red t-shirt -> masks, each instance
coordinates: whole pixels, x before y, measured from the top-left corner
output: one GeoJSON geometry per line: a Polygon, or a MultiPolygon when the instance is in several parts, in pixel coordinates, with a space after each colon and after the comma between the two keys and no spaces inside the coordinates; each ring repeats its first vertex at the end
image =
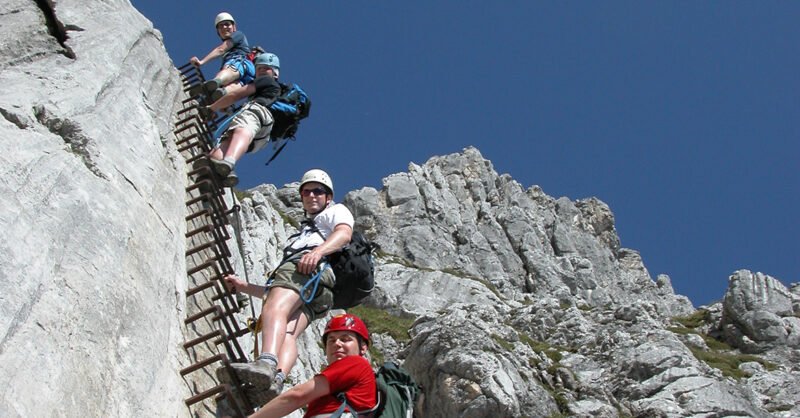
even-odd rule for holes
{"type": "Polygon", "coordinates": [[[329,394],[311,401],[304,417],[311,417],[316,415],[335,412],[342,402],[335,396],[339,393],[345,392],[348,404],[358,411],[369,410],[377,404],[375,375],[368,360],[361,356],[356,355],[345,357],[332,363],[318,374],[327,379],[330,390],[329,394]]]}

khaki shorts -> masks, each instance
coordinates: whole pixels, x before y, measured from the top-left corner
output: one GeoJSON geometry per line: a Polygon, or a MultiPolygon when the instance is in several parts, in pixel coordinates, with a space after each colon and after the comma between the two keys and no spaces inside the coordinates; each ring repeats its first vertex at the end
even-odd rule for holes
{"type": "MultiPolygon", "coordinates": [[[[332,289],[335,283],[335,277],[331,268],[327,267],[323,271],[312,300],[308,303],[303,303],[302,309],[311,323],[317,318],[325,315],[331,308],[333,304],[333,294],[332,289]]],[[[267,288],[278,287],[288,288],[294,290],[299,294],[304,285],[314,276],[305,275],[297,272],[295,262],[285,262],[276,269],[267,283],[267,288]]],[[[314,290],[314,284],[309,284],[302,296],[308,299],[311,294],[314,290]]],[[[319,271],[318,267],[314,274],[319,271]]]]}
{"type": "Polygon", "coordinates": [[[244,109],[232,120],[225,134],[226,139],[229,139],[234,129],[241,128],[246,129],[250,135],[251,140],[256,139],[249,148],[247,152],[256,152],[264,147],[269,140],[269,135],[273,126],[274,120],[267,107],[257,102],[250,102],[244,105],[244,109]]]}

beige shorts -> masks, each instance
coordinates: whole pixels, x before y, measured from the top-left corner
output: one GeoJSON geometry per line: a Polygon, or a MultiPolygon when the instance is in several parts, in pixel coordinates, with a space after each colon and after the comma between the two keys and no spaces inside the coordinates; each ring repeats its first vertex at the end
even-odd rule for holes
{"type": "Polygon", "coordinates": [[[267,288],[278,287],[288,288],[294,290],[303,297],[307,299],[311,297],[311,301],[303,304],[302,308],[311,323],[317,318],[324,316],[331,308],[333,304],[333,294],[332,289],[335,283],[335,277],[330,267],[325,268],[322,273],[318,284],[315,291],[313,283],[303,288],[319,270],[319,268],[311,275],[307,275],[297,272],[295,262],[286,262],[277,268],[267,283],[267,288]]]}
{"type": "Polygon", "coordinates": [[[231,122],[225,134],[228,140],[234,129],[241,128],[246,129],[250,135],[254,140],[249,147],[247,152],[256,152],[263,148],[269,141],[269,137],[274,121],[272,116],[267,107],[259,103],[252,101],[244,105],[243,109],[231,122]]]}

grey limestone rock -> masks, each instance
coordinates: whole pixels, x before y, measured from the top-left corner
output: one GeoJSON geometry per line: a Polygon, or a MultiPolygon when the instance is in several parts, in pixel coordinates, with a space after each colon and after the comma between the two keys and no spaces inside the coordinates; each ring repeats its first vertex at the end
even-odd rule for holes
{"type": "Polygon", "coordinates": [[[366,224],[385,252],[405,260],[421,269],[445,271],[487,282],[507,299],[516,301],[560,291],[566,292],[581,303],[596,305],[645,299],[655,302],[664,316],[689,313],[692,308],[687,298],[674,295],[670,286],[655,285],[635,251],[620,249],[613,223],[613,215],[605,204],[594,198],[574,203],[565,198],[553,199],[534,187],[527,192],[508,176],[498,175],[475,148],[466,148],[463,153],[433,158],[423,165],[411,164],[409,173],[389,176],[384,181],[384,190],[364,189],[350,193],[345,200],[354,212],[368,214],[366,224]]]}
{"type": "Polygon", "coordinates": [[[784,346],[796,348],[800,347],[800,313],[795,310],[799,297],[791,292],[780,281],[761,273],[755,273],[745,270],[739,270],[730,276],[729,285],[723,303],[722,329],[727,338],[733,345],[750,352],[762,352],[769,348],[784,346]]]}
{"type": "MultiPolygon", "coordinates": [[[[711,412],[732,416],[772,416],[770,406],[759,399],[763,387],[734,383],[693,354],[712,351],[700,335],[675,333],[668,329],[674,318],[696,314],[687,298],[674,294],[668,275],[652,280],[637,251],[621,247],[613,225],[613,215],[607,205],[594,198],[573,202],[565,198],[553,199],[534,186],[526,191],[509,177],[496,174],[476,149],[469,148],[458,154],[432,158],[423,165],[410,164],[409,173],[387,177],[382,190],[364,189],[346,195],[345,204],[364,216],[356,219],[381,245],[385,253],[379,260],[378,289],[372,303],[388,310],[398,309],[425,317],[414,328],[412,342],[402,354],[407,365],[429,389],[426,399],[429,416],[490,416],[489,409],[497,416],[546,416],[557,410],[572,416],[699,416],[711,412]],[[522,349],[536,378],[521,387],[515,376],[497,377],[492,366],[519,355],[522,349]],[[509,406],[501,392],[493,393],[480,378],[490,375],[497,381],[511,380],[515,397],[509,406]]],[[[793,375],[777,375],[756,367],[753,376],[770,376],[786,387],[798,382],[793,375]]],[[[722,319],[721,304],[716,315],[708,313],[709,322],[697,328],[713,336],[722,319]]],[[[781,391],[789,399],[797,399],[789,389],[781,391]]],[[[786,362],[786,354],[775,356],[786,362]]]]}
{"type": "Polygon", "coordinates": [[[171,130],[181,87],[177,74],[150,22],[125,2],[72,1],[38,2],[13,0],[0,3],[0,133],[2,146],[0,220],[3,237],[0,254],[0,417],[186,415],[182,400],[190,391],[177,373],[185,356],[180,349],[183,290],[186,286],[184,256],[183,160],[176,150],[171,130]]]}
{"type": "Polygon", "coordinates": [[[555,402],[539,381],[537,369],[531,367],[531,361],[543,361],[529,346],[520,341],[516,331],[498,321],[502,316],[488,306],[472,305],[454,305],[434,321],[420,322],[413,330],[414,337],[404,367],[409,370],[426,390],[425,416],[436,417],[466,416],[473,417],[546,417],[558,411],[555,402]]]}

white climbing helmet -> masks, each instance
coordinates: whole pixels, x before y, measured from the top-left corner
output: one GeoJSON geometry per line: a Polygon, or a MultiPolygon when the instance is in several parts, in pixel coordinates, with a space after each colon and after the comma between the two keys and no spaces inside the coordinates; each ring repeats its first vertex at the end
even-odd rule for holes
{"type": "Polygon", "coordinates": [[[329,175],[324,171],[320,169],[311,169],[304,174],[301,181],[298,191],[302,189],[303,185],[310,182],[317,182],[323,185],[329,189],[331,195],[333,195],[334,190],[332,181],[329,175]]]}
{"type": "Polygon", "coordinates": [[[230,21],[235,24],[236,23],[232,15],[226,12],[220,12],[216,17],[214,23],[215,29],[219,23],[225,21],[230,21]]]}

